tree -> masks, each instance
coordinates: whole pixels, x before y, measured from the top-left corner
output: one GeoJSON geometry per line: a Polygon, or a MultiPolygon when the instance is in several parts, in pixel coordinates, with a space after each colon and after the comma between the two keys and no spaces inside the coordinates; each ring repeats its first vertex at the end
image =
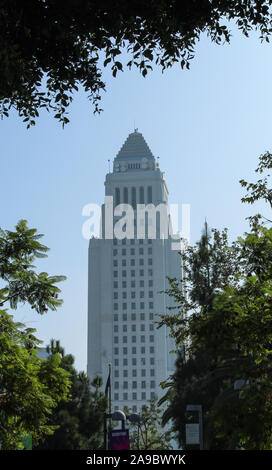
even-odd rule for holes
{"type": "Polygon", "coordinates": [[[3,281],[4,287],[0,289],[0,307],[7,303],[9,303],[11,309],[16,309],[19,303],[27,303],[40,314],[46,313],[49,309],[54,310],[62,304],[62,300],[58,299],[60,290],[55,284],[66,279],[66,276],[48,276],[47,272],[35,273],[33,263],[37,259],[47,257],[48,248],[40,243],[39,240],[43,235],[37,234],[37,230],[28,228],[26,220],[21,220],[15,227],[15,232],[7,230],[5,231],[0,228],[0,277],[3,281]]]}
{"type": "Polygon", "coordinates": [[[66,355],[63,349],[58,341],[51,340],[50,345],[46,347],[50,357],[57,352],[61,355],[61,360],[60,367],[69,373],[71,382],[70,397],[69,401],[60,401],[52,413],[49,420],[50,425],[56,428],[54,434],[46,436],[36,449],[43,450],[95,450],[103,448],[103,424],[104,414],[106,407],[106,397],[100,390],[102,383],[102,379],[96,376],[91,383],[85,372],[77,372],[74,366],[74,358],[71,354],[66,355]]]}
{"type": "Polygon", "coordinates": [[[170,288],[165,292],[174,299],[175,306],[168,308],[175,313],[160,316],[159,327],[166,324],[170,329],[170,335],[175,339],[178,356],[175,373],[166,381],[162,383],[162,387],[168,391],[158,404],[168,402],[168,407],[163,416],[163,423],[172,422],[174,430],[177,432],[180,445],[184,447],[185,441],[186,405],[202,403],[203,409],[205,430],[204,435],[206,448],[221,448],[222,443],[214,436],[213,424],[208,417],[209,410],[222,385],[222,378],[214,380],[213,371],[216,366],[216,357],[203,348],[192,338],[191,329],[192,318],[205,315],[211,309],[218,292],[227,287],[230,282],[235,283],[235,274],[237,270],[237,249],[234,244],[229,245],[227,232],[226,228],[221,232],[215,229],[209,230],[207,223],[205,222],[200,241],[194,247],[188,247],[181,255],[184,275],[182,280],[168,279],[170,288]]]}
{"type": "MultiPolygon", "coordinates": [[[[38,442],[43,435],[52,433],[55,428],[48,423],[48,418],[53,408],[57,405],[58,401],[68,399],[69,387],[69,374],[60,367],[60,356],[56,353],[47,360],[43,360],[38,357],[37,351],[40,341],[34,336],[35,330],[15,322],[3,307],[0,311],[0,392],[1,396],[0,411],[0,441],[3,449],[15,449],[22,448],[22,438],[27,434],[31,434],[34,443],[38,442]]],[[[59,290],[54,284],[65,278],[56,276],[50,277],[45,273],[36,274],[33,264],[35,258],[45,256],[48,248],[40,244],[38,240],[41,236],[36,234],[36,229],[29,229],[25,221],[20,221],[16,226],[15,232],[0,230],[0,276],[3,282],[3,286],[0,290],[0,307],[10,304],[11,308],[15,309],[19,303],[29,303],[38,313],[42,314],[46,312],[48,308],[55,309],[62,302],[57,297],[59,290]]]]}
{"type": "Polygon", "coordinates": [[[152,67],[152,63],[156,63],[164,70],[178,61],[182,68],[187,67],[194,56],[194,48],[202,33],[206,33],[213,41],[219,44],[230,41],[230,29],[225,25],[229,21],[234,21],[246,37],[253,28],[259,30],[261,39],[269,41],[271,30],[271,0],[250,1],[246,0],[186,0],[182,2],[175,0],[148,1],[142,0],[134,0],[129,2],[102,0],[30,0],[24,3],[17,0],[2,0],[0,10],[0,96],[2,116],[8,116],[10,108],[15,108],[29,127],[34,124],[41,108],[52,110],[63,125],[68,122],[67,109],[73,98],[73,92],[77,90],[80,83],[87,92],[96,112],[100,111],[99,102],[105,84],[102,78],[102,68],[110,64],[113,76],[124,69],[120,57],[122,51],[128,53],[129,59],[126,65],[138,67],[144,77],[152,67]]]}
{"type": "Polygon", "coordinates": [[[0,414],[0,440],[2,449],[22,449],[22,438],[27,434],[31,434],[33,442],[38,442],[42,435],[52,433],[55,428],[47,421],[52,410],[57,404],[59,400],[67,400],[70,385],[69,374],[60,367],[60,357],[56,354],[47,360],[41,360],[37,355],[37,348],[40,342],[34,335],[35,330],[26,328],[21,324],[15,323],[10,315],[1,309],[0,314],[0,389],[1,393],[0,414]]]}
{"type": "Polygon", "coordinates": [[[175,339],[177,346],[184,344],[184,336],[182,327],[187,335],[186,325],[189,313],[209,310],[212,304],[217,292],[227,286],[229,282],[235,282],[235,274],[238,268],[236,260],[237,258],[237,247],[233,244],[229,246],[228,239],[227,229],[221,231],[214,229],[210,231],[205,221],[204,227],[200,241],[193,247],[188,246],[184,251],[180,253],[183,270],[183,279],[168,278],[170,288],[165,292],[174,299],[175,306],[168,308],[173,313],[160,316],[162,322],[158,322],[159,326],[165,325],[169,327],[171,336],[175,339]]]}
{"type": "MultiPolygon", "coordinates": [[[[157,399],[152,399],[148,405],[143,405],[140,414],[141,418],[140,422],[130,424],[130,446],[131,450],[171,450],[172,446],[171,442],[174,438],[174,433],[168,426],[168,429],[163,429],[162,422],[162,416],[163,410],[158,407],[157,399]]],[[[125,410],[126,415],[130,415],[130,411],[127,407],[125,410]]]]}
{"type": "MultiPolygon", "coordinates": [[[[269,179],[268,179],[271,175],[267,173],[267,174],[264,178],[260,179],[255,183],[249,183],[244,180],[240,180],[241,187],[245,187],[248,192],[246,196],[242,198],[242,202],[252,204],[257,201],[262,200],[269,204],[271,210],[272,208],[272,190],[269,184],[269,179]]],[[[272,157],[271,153],[267,151],[259,157],[259,164],[255,172],[260,174],[260,175],[272,169],[272,157]]],[[[257,224],[262,219],[268,223],[272,223],[272,220],[266,218],[260,214],[256,214],[255,216],[249,218],[251,224],[257,224]]]]}
{"type": "MultiPolygon", "coordinates": [[[[170,383],[166,384],[168,391],[164,399],[170,402],[165,419],[173,418],[175,427],[179,429],[179,439],[184,441],[184,425],[186,421],[186,404],[198,402],[204,405],[204,431],[206,435],[205,448],[242,449],[272,449],[272,430],[271,426],[272,416],[271,356],[272,352],[272,306],[271,302],[272,286],[272,230],[259,223],[262,217],[258,214],[250,218],[251,230],[233,244],[237,268],[235,276],[229,278],[226,285],[222,285],[207,308],[202,307],[192,312],[186,319],[179,320],[177,315],[170,326],[178,341],[186,340],[189,344],[189,361],[179,358],[175,372],[170,383]],[[205,353],[199,356],[199,352],[205,353]]],[[[263,197],[271,205],[269,189],[266,178],[255,183],[240,182],[249,192],[243,200],[251,203],[263,197]]],[[[259,173],[271,167],[271,155],[260,156],[259,173]]],[[[181,309],[186,305],[177,289],[172,292],[181,309]]]]}
{"type": "MultiPolygon", "coordinates": [[[[242,248],[247,245],[246,256],[251,251],[261,251],[255,246],[260,245],[267,248],[264,269],[260,270],[258,261],[255,270],[240,276],[239,283],[236,287],[229,286],[217,296],[212,309],[204,315],[199,315],[191,320],[191,332],[193,340],[205,351],[216,358],[217,362],[214,371],[214,377],[223,377],[223,385],[210,410],[210,418],[214,423],[217,436],[224,437],[225,449],[272,449],[272,430],[271,426],[272,414],[271,356],[272,352],[272,284],[271,280],[272,268],[272,229],[261,227],[259,233],[247,235],[241,242],[242,248]],[[238,380],[241,384],[240,388],[234,387],[238,380]]],[[[250,260],[251,270],[253,266],[250,260]]]]}

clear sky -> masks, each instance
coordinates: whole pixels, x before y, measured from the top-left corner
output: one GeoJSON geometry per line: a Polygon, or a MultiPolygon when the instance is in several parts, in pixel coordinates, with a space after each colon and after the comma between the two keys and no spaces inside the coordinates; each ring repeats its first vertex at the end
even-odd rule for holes
{"type": "Polygon", "coordinates": [[[103,203],[105,174],[108,170],[108,158],[112,161],[127,137],[134,129],[134,124],[144,136],[154,156],[160,157],[160,169],[164,171],[170,195],[170,203],[188,203],[191,207],[191,242],[198,240],[206,216],[210,227],[223,228],[228,226],[230,238],[234,239],[248,228],[245,218],[258,210],[239,202],[244,193],[238,182],[242,178],[248,181],[257,179],[254,171],[258,163],[258,156],[271,148],[272,76],[271,54],[272,46],[266,43],[261,44],[254,33],[248,40],[236,33],[230,45],[217,46],[204,37],[199,44],[190,70],[182,71],[178,64],[163,74],[156,67],[145,79],[136,71],[125,71],[113,79],[108,68],[104,74],[108,92],[102,94],[101,105],[105,111],[94,117],[85,93],[81,91],[75,98],[70,114],[71,122],[63,130],[60,124],[46,112],[42,113],[35,127],[28,130],[16,114],[0,122],[1,154],[1,210],[0,227],[11,230],[20,218],[28,219],[29,226],[38,228],[39,232],[45,234],[43,243],[50,247],[49,258],[39,261],[39,269],[52,274],[64,274],[69,278],[61,285],[64,304],[58,311],[39,316],[26,306],[15,311],[15,319],[37,329],[37,336],[47,344],[51,338],[59,339],[67,352],[74,354],[78,370],[86,370],[87,332],[87,291],[88,241],[82,237],[82,208],[86,203],[103,203]]]}

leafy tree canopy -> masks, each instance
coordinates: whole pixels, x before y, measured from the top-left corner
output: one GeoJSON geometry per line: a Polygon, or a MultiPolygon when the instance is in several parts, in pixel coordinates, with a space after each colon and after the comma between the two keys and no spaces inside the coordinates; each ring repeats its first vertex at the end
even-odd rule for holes
{"type": "MultiPolygon", "coordinates": [[[[214,256],[208,256],[206,263],[203,254],[207,253],[200,243],[198,248],[192,248],[197,258],[185,256],[191,281],[187,296],[179,290],[176,280],[172,281],[173,288],[169,290],[180,308],[179,314],[163,318],[162,323],[171,327],[171,333],[175,338],[178,346],[183,342],[187,342],[187,357],[179,355],[176,370],[169,382],[163,385],[169,390],[160,402],[168,401],[169,407],[164,416],[165,421],[172,419],[179,436],[180,441],[184,443],[184,426],[186,422],[186,404],[203,404],[204,412],[204,442],[206,448],[242,449],[272,449],[272,432],[271,428],[272,412],[271,364],[272,346],[272,306],[271,302],[272,294],[272,229],[260,223],[262,216],[258,215],[250,219],[251,231],[238,239],[233,246],[234,261],[232,265],[237,268],[231,272],[225,283],[220,284],[220,277],[211,302],[202,302],[201,278],[194,275],[195,258],[198,262],[199,271],[203,273],[208,288],[211,279],[209,265],[214,256]],[[197,301],[195,306],[192,302],[193,298],[197,301]]],[[[271,191],[265,179],[254,183],[240,182],[247,188],[248,193],[244,200],[250,203],[263,198],[271,206],[270,195],[271,191]]],[[[261,157],[258,169],[262,171],[271,169],[272,156],[268,153],[261,157]]],[[[221,258],[223,262],[221,272],[225,270],[225,260],[221,258]]]]}
{"type": "Polygon", "coordinates": [[[186,408],[188,404],[202,404],[205,418],[204,425],[205,446],[211,448],[221,448],[221,442],[215,438],[215,433],[212,421],[208,419],[207,414],[220,391],[222,384],[222,377],[215,378],[213,372],[216,366],[216,355],[197,342],[197,335],[193,336],[192,331],[195,319],[206,315],[211,309],[218,293],[226,288],[230,282],[236,283],[235,274],[237,270],[237,249],[235,245],[229,245],[226,229],[221,232],[215,229],[209,230],[206,221],[204,227],[200,241],[194,246],[187,247],[185,251],[181,253],[183,268],[183,278],[181,282],[176,279],[169,279],[170,286],[167,291],[168,295],[174,299],[175,306],[170,308],[174,312],[162,316],[158,326],[167,325],[170,329],[170,335],[175,339],[177,350],[176,370],[170,378],[160,385],[167,391],[164,397],[160,400],[159,405],[168,402],[168,407],[163,415],[163,423],[173,422],[173,428],[177,432],[180,444],[184,449],[185,443],[185,424],[188,418],[186,408]]]}
{"type": "Polygon", "coordinates": [[[271,32],[271,0],[159,0],[132,0],[128,2],[120,0],[113,2],[109,0],[31,0],[24,2],[17,0],[2,0],[0,8],[0,92],[1,114],[8,116],[10,108],[15,108],[28,126],[34,125],[40,109],[52,110],[63,125],[68,122],[67,109],[72,100],[73,91],[77,91],[80,83],[89,95],[95,111],[100,111],[99,104],[101,92],[106,87],[102,77],[102,68],[110,64],[113,76],[123,69],[124,65],[137,67],[144,77],[152,67],[152,62],[158,65],[164,70],[178,61],[182,68],[189,67],[190,60],[194,57],[194,48],[202,33],[206,33],[213,41],[219,44],[230,41],[231,32],[227,22],[233,20],[246,37],[253,28],[259,30],[261,39],[269,40],[271,32]],[[127,51],[129,58],[125,53],[125,58],[122,62],[120,58],[122,51],[127,51]]]}
{"type": "Polygon", "coordinates": [[[52,358],[58,352],[61,356],[61,360],[60,367],[69,373],[71,382],[70,397],[70,401],[61,400],[50,416],[49,423],[52,427],[56,427],[54,434],[45,436],[38,446],[38,450],[94,450],[103,448],[103,420],[106,407],[106,398],[104,394],[100,389],[102,384],[102,379],[96,376],[91,383],[85,372],[77,372],[74,366],[74,358],[71,354],[66,354],[59,341],[51,340],[51,344],[47,346],[47,351],[52,358]]]}
{"type": "Polygon", "coordinates": [[[34,270],[33,262],[37,258],[46,256],[48,248],[40,244],[39,240],[42,235],[37,234],[37,229],[28,229],[26,221],[20,221],[16,226],[14,232],[0,229],[0,279],[3,286],[0,290],[0,432],[0,441],[3,449],[17,449],[22,448],[22,438],[27,434],[31,434],[34,443],[38,442],[43,435],[52,433],[55,428],[48,423],[48,418],[52,410],[57,404],[59,400],[67,400],[70,386],[69,373],[59,366],[61,359],[59,354],[54,354],[47,360],[43,360],[38,357],[37,352],[40,342],[35,335],[35,330],[14,322],[12,317],[2,306],[9,306],[15,310],[20,303],[27,303],[40,314],[44,313],[50,308],[54,310],[62,303],[57,297],[60,290],[54,284],[65,277],[49,276],[45,273],[37,274],[34,270]]]}
{"type": "Polygon", "coordinates": [[[25,328],[23,324],[15,323],[10,315],[1,309],[0,314],[0,418],[0,440],[2,449],[19,449],[23,447],[22,438],[27,434],[31,434],[33,442],[37,442],[45,434],[51,434],[55,428],[47,421],[52,410],[57,404],[59,400],[67,400],[69,393],[69,374],[60,367],[61,358],[57,353],[47,360],[40,359],[37,355],[37,349],[40,342],[34,335],[35,329],[25,328]]]}
{"type": "MultiPolygon", "coordinates": [[[[168,426],[167,428],[163,428],[162,421],[163,407],[158,407],[157,399],[153,399],[147,404],[142,406],[140,414],[141,418],[140,422],[130,424],[130,448],[133,450],[172,450],[172,442],[175,436],[172,429],[168,426]]],[[[129,408],[125,408],[125,412],[127,416],[130,414],[129,408]]]]}
{"type": "Polygon", "coordinates": [[[25,220],[20,220],[15,228],[15,231],[3,230],[0,227],[0,278],[3,282],[3,288],[0,289],[0,307],[9,304],[12,309],[16,309],[19,303],[27,303],[40,314],[46,313],[49,309],[54,310],[63,303],[58,297],[60,290],[55,284],[66,279],[66,276],[50,276],[45,272],[37,273],[34,268],[33,262],[37,259],[47,257],[48,248],[40,243],[40,239],[43,235],[37,233],[37,229],[30,229],[25,220]]]}

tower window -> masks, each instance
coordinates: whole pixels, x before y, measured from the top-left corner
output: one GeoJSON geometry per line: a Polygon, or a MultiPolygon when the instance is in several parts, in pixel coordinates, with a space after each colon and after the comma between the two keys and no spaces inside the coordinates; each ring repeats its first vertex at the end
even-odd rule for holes
{"type": "Polygon", "coordinates": [[[148,201],[147,199],[148,204],[151,203],[152,203],[152,186],[148,186],[147,191],[147,195],[148,197],[147,196],[148,201]]]}
{"type": "Polygon", "coordinates": [[[139,197],[140,195],[139,200],[140,198],[140,204],[144,204],[144,187],[141,186],[140,188],[140,192],[139,197]]]}
{"type": "Polygon", "coordinates": [[[131,196],[132,206],[135,210],[136,208],[136,189],[134,186],[131,191],[131,196]]]}
{"type": "Polygon", "coordinates": [[[123,191],[124,199],[124,203],[127,204],[128,202],[128,188],[124,188],[124,193],[123,191]]]}
{"type": "Polygon", "coordinates": [[[121,189],[117,188],[115,190],[115,204],[118,205],[120,204],[120,190],[121,189]]]}
{"type": "Polygon", "coordinates": [[[128,165],[128,169],[140,169],[140,163],[129,163],[128,165]]]}

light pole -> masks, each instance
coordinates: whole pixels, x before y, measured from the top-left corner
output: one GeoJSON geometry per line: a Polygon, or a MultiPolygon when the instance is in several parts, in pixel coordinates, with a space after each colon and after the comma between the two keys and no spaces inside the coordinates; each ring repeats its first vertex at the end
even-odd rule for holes
{"type": "Polygon", "coordinates": [[[120,410],[118,410],[113,413],[104,413],[104,449],[108,451],[108,436],[107,423],[107,419],[109,419],[115,421],[121,421],[122,423],[122,430],[125,430],[126,426],[125,426],[127,418],[130,422],[134,423],[138,422],[138,424],[141,420],[141,416],[135,413],[131,414],[127,417],[124,412],[120,410]]]}

